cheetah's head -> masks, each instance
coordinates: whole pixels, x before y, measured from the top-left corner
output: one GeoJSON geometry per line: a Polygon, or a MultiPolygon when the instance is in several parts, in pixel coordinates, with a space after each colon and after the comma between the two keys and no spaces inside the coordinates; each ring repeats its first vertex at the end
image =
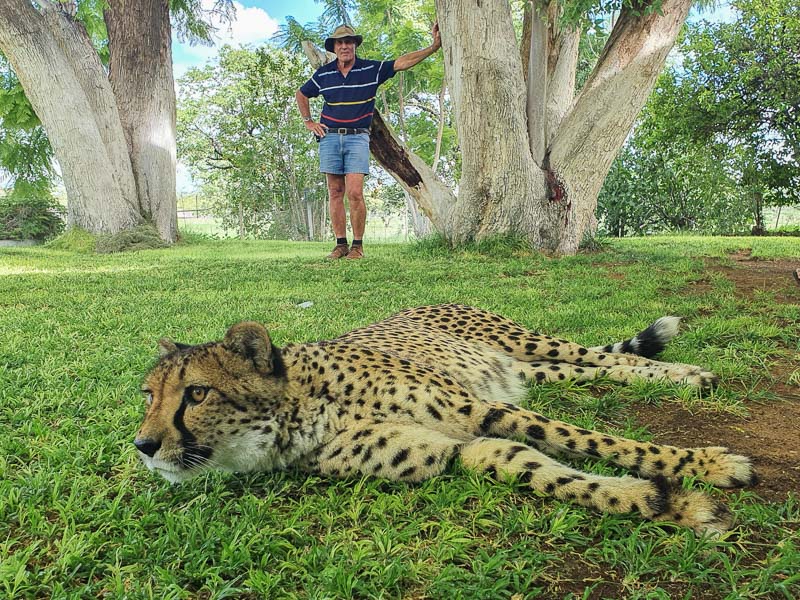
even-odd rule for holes
{"type": "Polygon", "coordinates": [[[258,323],[244,322],[231,327],[222,341],[193,346],[178,344],[165,340],[159,341],[161,357],[145,379],[142,388],[147,404],[144,420],[134,442],[145,465],[173,483],[184,481],[206,470],[241,471],[251,470],[263,458],[259,454],[274,440],[275,428],[271,425],[274,408],[284,396],[287,380],[279,349],[272,345],[268,331],[258,323]]]}

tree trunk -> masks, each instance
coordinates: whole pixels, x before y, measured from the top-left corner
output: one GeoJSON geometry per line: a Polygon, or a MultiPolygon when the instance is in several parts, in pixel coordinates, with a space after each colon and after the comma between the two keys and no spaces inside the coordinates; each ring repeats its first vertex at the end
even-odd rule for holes
{"type": "Polygon", "coordinates": [[[553,183],[551,187],[565,196],[569,210],[557,252],[574,253],[587,230],[593,227],[597,196],[613,160],[617,155],[650,93],[656,79],[689,11],[691,0],[663,0],[660,13],[644,14],[649,2],[643,2],[635,11],[629,8],[622,10],[596,66],[573,106],[562,122],[548,149],[545,165],[553,183]]]}
{"type": "Polygon", "coordinates": [[[443,80],[438,97],[437,133],[435,147],[434,156],[431,169],[435,174],[441,157],[441,149],[442,145],[445,121],[445,107],[446,85],[443,80]]]}
{"type": "Polygon", "coordinates": [[[176,182],[176,108],[175,89],[172,71],[171,34],[168,0],[109,0],[104,16],[108,32],[110,53],[109,74],[124,131],[137,188],[140,213],[153,222],[163,240],[174,241],[177,235],[176,182]]]}
{"type": "Polygon", "coordinates": [[[454,236],[457,241],[499,232],[524,235],[534,247],[566,254],[575,254],[585,232],[593,227],[597,195],[612,162],[643,105],[688,12],[690,0],[663,0],[662,13],[645,14],[650,2],[640,2],[636,11],[623,10],[598,64],[579,97],[572,101],[579,31],[558,28],[559,7],[556,2],[536,2],[522,44],[530,44],[527,89],[524,93],[522,62],[514,45],[514,32],[506,0],[482,0],[479,4],[466,0],[436,0],[437,12],[441,29],[448,85],[455,107],[456,125],[462,149],[462,170],[454,236]]]}
{"type": "Polygon", "coordinates": [[[560,25],[561,11],[559,3],[555,0],[548,2],[537,2],[535,11],[526,10],[522,52],[527,47],[528,55],[523,55],[523,64],[528,84],[527,109],[531,151],[535,162],[541,167],[545,160],[545,149],[552,140],[560,124],[573,102],[580,36],[579,28],[563,29],[560,25]]]}
{"type": "Polygon", "coordinates": [[[504,0],[484,0],[478,5],[468,0],[437,0],[436,4],[442,35],[447,84],[455,109],[455,122],[459,137],[462,156],[462,174],[453,225],[448,236],[457,243],[497,234],[518,234],[527,237],[536,248],[553,248],[558,242],[558,230],[541,225],[559,221],[560,205],[547,197],[544,172],[535,163],[531,150],[526,109],[527,96],[520,58],[517,51],[509,4],[504,0]]]}
{"type": "Polygon", "coordinates": [[[9,60],[48,136],[59,164],[68,197],[68,225],[80,227],[94,233],[115,233],[135,226],[141,219],[138,209],[132,172],[113,94],[98,58],[83,27],[51,2],[41,2],[38,10],[27,0],[5,0],[4,8],[0,12],[0,48],[9,60]]]}
{"type": "Polygon", "coordinates": [[[8,58],[48,136],[58,161],[68,196],[68,224],[96,233],[115,233],[152,220],[164,240],[174,241],[177,233],[175,125],[175,102],[172,75],[168,5],[167,0],[142,0],[135,2],[112,1],[106,14],[111,62],[109,79],[82,24],[74,19],[74,4],[59,4],[50,0],[39,0],[35,5],[28,0],[5,0],[0,15],[0,49],[8,58]]]}
{"type": "Polygon", "coordinates": [[[763,210],[763,194],[761,189],[754,186],[752,190],[753,206],[753,211],[754,225],[751,231],[752,235],[759,236],[766,235],[766,228],[763,210]]]}

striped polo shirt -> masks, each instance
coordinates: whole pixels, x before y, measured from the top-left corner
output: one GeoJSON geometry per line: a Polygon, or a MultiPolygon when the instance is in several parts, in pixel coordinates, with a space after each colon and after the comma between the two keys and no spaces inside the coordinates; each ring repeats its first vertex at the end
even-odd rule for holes
{"type": "Polygon", "coordinates": [[[356,58],[354,64],[345,78],[338,69],[336,59],[320,67],[300,89],[301,93],[308,98],[322,96],[325,100],[320,119],[321,123],[332,128],[344,127],[351,128],[369,128],[372,119],[377,89],[379,85],[395,75],[394,61],[378,61],[356,58]]]}

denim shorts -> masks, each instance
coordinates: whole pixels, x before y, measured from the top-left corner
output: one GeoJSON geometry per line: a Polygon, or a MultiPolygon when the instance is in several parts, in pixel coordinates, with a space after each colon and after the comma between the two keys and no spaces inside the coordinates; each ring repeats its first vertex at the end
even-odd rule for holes
{"type": "Polygon", "coordinates": [[[369,145],[370,137],[368,133],[358,134],[340,134],[329,132],[319,141],[320,172],[339,175],[354,173],[369,174],[369,145]]]}

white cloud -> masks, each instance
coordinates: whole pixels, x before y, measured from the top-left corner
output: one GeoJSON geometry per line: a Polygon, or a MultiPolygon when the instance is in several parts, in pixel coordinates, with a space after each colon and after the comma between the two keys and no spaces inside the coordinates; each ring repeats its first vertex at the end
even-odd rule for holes
{"type": "MultiPolygon", "coordinates": [[[[235,21],[226,26],[221,25],[218,21],[214,23],[218,30],[216,36],[218,45],[226,43],[233,45],[260,43],[270,38],[278,30],[278,22],[262,9],[255,7],[245,7],[238,2],[234,2],[236,13],[235,21]]],[[[203,0],[204,7],[209,8],[213,5],[213,0],[203,0]]]]}
{"type": "MultiPolygon", "coordinates": [[[[219,46],[227,44],[235,47],[248,44],[255,45],[264,43],[270,39],[279,28],[278,21],[261,8],[255,7],[246,7],[238,2],[233,2],[236,12],[233,22],[227,23],[221,23],[218,17],[214,16],[211,21],[216,29],[213,39],[215,43],[211,46],[182,44],[173,38],[174,74],[176,78],[181,76],[191,67],[204,65],[211,59],[217,55],[219,46]]],[[[203,8],[209,10],[213,8],[214,0],[203,0],[203,8]]]]}

